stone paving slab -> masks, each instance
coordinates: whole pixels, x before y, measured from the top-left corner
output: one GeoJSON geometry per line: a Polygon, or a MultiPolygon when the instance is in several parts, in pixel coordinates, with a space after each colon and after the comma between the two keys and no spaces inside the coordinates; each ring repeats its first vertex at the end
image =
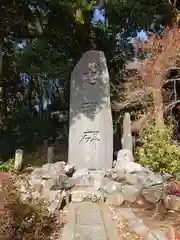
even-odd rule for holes
{"type": "Polygon", "coordinates": [[[98,205],[96,204],[85,202],[86,203],[81,203],[78,208],[77,206],[76,224],[79,225],[85,225],[93,227],[96,226],[102,226],[103,224],[102,218],[101,217],[101,213],[98,205]]]}
{"type": "Polygon", "coordinates": [[[82,202],[84,203],[74,204],[70,204],[69,209],[67,223],[64,228],[62,238],[62,240],[95,240],[93,239],[100,240],[120,240],[119,236],[118,236],[114,222],[112,221],[112,217],[110,212],[108,208],[105,204],[101,205],[94,203],[82,202]]]}
{"type": "Polygon", "coordinates": [[[95,240],[95,239],[100,240],[104,240],[108,239],[106,237],[106,233],[103,227],[103,226],[96,227],[86,226],[77,226],[76,228],[75,237],[74,235],[74,240],[95,240]]]}

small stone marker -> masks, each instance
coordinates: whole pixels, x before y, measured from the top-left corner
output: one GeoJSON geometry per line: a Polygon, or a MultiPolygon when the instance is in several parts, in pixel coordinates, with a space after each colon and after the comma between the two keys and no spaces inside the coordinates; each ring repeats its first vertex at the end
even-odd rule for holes
{"type": "Polygon", "coordinates": [[[127,111],[124,116],[123,123],[123,129],[122,144],[122,149],[127,149],[132,150],[133,146],[133,139],[131,129],[131,120],[130,115],[127,111]]]}
{"type": "Polygon", "coordinates": [[[125,172],[136,172],[145,170],[144,167],[139,164],[135,162],[134,163],[134,158],[131,150],[129,149],[121,149],[123,150],[119,150],[117,157],[117,160],[115,168],[119,170],[121,170],[125,172]]]}
{"type": "Polygon", "coordinates": [[[23,159],[23,150],[21,149],[17,149],[15,153],[15,158],[14,169],[19,171],[20,170],[22,169],[23,159]]]}
{"type": "Polygon", "coordinates": [[[53,163],[54,161],[54,147],[50,146],[52,147],[48,147],[47,150],[47,162],[49,163],[53,163]]]}
{"type": "Polygon", "coordinates": [[[70,121],[69,132],[69,150],[68,163],[76,166],[76,169],[88,168],[89,169],[104,169],[112,167],[113,153],[113,130],[111,109],[110,100],[110,94],[109,75],[105,57],[103,52],[97,51],[87,51],[82,57],[73,71],[71,76],[70,99],[70,115],[69,117],[70,121]]]}

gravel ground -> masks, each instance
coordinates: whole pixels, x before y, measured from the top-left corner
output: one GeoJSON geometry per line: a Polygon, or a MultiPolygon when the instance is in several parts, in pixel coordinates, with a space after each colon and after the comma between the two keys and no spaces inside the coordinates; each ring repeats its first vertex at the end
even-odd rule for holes
{"type": "Polygon", "coordinates": [[[120,238],[120,239],[125,240],[137,240],[142,239],[144,238],[140,237],[136,234],[130,231],[128,226],[127,222],[122,219],[120,212],[116,207],[110,206],[109,209],[112,214],[112,217],[116,223],[116,227],[117,227],[120,238]]]}
{"type": "Polygon", "coordinates": [[[54,231],[50,238],[50,240],[61,240],[61,238],[62,230],[64,226],[67,222],[67,210],[62,210],[64,211],[60,211],[57,217],[55,230],[54,231]]]}
{"type": "MultiPolygon", "coordinates": [[[[142,219],[144,223],[150,230],[154,232],[158,231],[164,232],[168,237],[169,235],[171,230],[169,229],[173,229],[174,234],[179,237],[180,229],[180,213],[178,212],[168,211],[162,214],[156,214],[156,210],[152,209],[153,210],[147,210],[144,208],[140,208],[136,206],[131,205],[131,207],[130,207],[138,218],[142,219]]],[[[122,218],[121,213],[121,207],[114,206],[110,206],[109,208],[112,214],[112,218],[115,220],[116,224],[120,237],[124,240],[143,239],[145,240],[145,238],[139,236],[130,230],[126,221],[122,218]]]]}

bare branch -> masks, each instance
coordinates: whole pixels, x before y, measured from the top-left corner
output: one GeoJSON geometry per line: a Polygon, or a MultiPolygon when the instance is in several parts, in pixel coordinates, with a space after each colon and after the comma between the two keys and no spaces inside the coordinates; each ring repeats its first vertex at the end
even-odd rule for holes
{"type": "Polygon", "coordinates": [[[166,80],[166,81],[163,85],[163,86],[170,82],[173,82],[180,81],[180,78],[172,79],[174,78],[170,79],[166,80]]]}
{"type": "Polygon", "coordinates": [[[177,100],[177,96],[176,85],[176,81],[174,81],[174,92],[175,100],[177,100]]]}
{"type": "Polygon", "coordinates": [[[171,70],[175,70],[180,71],[180,68],[178,67],[172,66],[174,67],[172,67],[168,69],[167,68],[167,72],[171,70]]]}
{"type": "Polygon", "coordinates": [[[177,100],[170,103],[170,104],[165,107],[164,112],[166,112],[170,110],[172,109],[170,108],[173,108],[176,104],[180,103],[180,100],[177,100]]]}
{"type": "Polygon", "coordinates": [[[163,0],[164,3],[169,6],[172,6],[172,4],[171,0],[163,0]]]}
{"type": "Polygon", "coordinates": [[[173,5],[173,7],[176,7],[177,0],[174,0],[173,5]]]}

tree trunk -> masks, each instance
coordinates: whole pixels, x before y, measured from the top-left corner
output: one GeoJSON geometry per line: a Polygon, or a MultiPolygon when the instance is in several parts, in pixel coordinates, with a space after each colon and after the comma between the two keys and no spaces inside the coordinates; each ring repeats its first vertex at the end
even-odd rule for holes
{"type": "Polygon", "coordinates": [[[177,8],[176,6],[177,0],[174,0],[174,3],[171,2],[171,0],[164,0],[165,8],[165,22],[168,26],[172,27],[179,24],[180,20],[180,12],[177,8]]]}
{"type": "Polygon", "coordinates": [[[1,38],[0,41],[0,100],[2,101],[1,103],[1,107],[2,113],[1,111],[2,116],[1,116],[5,121],[7,117],[7,93],[6,89],[7,85],[2,79],[2,75],[3,59],[3,38],[1,38]]]}
{"type": "Polygon", "coordinates": [[[3,42],[0,42],[0,82],[1,80],[2,69],[3,57],[3,42]]]}
{"type": "Polygon", "coordinates": [[[137,133],[147,126],[148,120],[151,120],[152,113],[151,112],[143,114],[140,118],[132,122],[131,126],[132,132],[137,132],[137,133]]]}
{"type": "Polygon", "coordinates": [[[165,127],[164,119],[163,102],[163,98],[162,93],[160,88],[152,88],[152,93],[154,109],[154,116],[156,124],[157,129],[164,129],[165,127]]]}
{"type": "Polygon", "coordinates": [[[31,77],[28,85],[28,107],[31,111],[32,107],[32,95],[34,83],[32,78],[31,77]]]}

